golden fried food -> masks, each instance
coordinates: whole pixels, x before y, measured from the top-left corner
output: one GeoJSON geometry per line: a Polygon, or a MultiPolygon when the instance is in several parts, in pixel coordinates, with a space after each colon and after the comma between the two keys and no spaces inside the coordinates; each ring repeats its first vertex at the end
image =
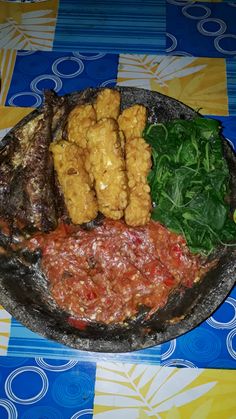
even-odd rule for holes
{"type": "Polygon", "coordinates": [[[67,127],[68,141],[75,143],[84,149],[87,147],[87,137],[86,139],[87,131],[90,126],[96,123],[96,112],[94,108],[91,104],[85,104],[83,105],[79,105],[74,108],[70,113],[68,117],[68,125],[67,127]]]}
{"type": "Polygon", "coordinates": [[[147,181],[147,176],[151,167],[151,151],[150,146],[146,143],[144,139],[139,137],[131,139],[125,144],[126,156],[126,165],[129,190],[129,202],[127,207],[125,210],[125,220],[128,225],[135,226],[145,225],[149,221],[151,213],[151,205],[150,188],[147,181]]]}
{"type": "Polygon", "coordinates": [[[120,115],[118,118],[119,129],[123,131],[125,135],[126,141],[132,138],[139,137],[141,137],[147,121],[147,110],[145,106],[137,104],[125,109],[120,115]]]}
{"type": "Polygon", "coordinates": [[[97,116],[97,120],[99,120],[103,118],[110,118],[117,119],[119,115],[120,111],[120,93],[116,90],[105,88],[106,89],[100,91],[97,97],[96,101],[94,105],[96,112],[97,116]]]}
{"type": "Polygon", "coordinates": [[[127,178],[125,168],[125,162],[121,146],[117,121],[110,118],[104,118],[98,122],[89,129],[87,134],[90,168],[93,177],[95,181],[95,188],[98,201],[99,211],[109,218],[114,219],[119,219],[123,216],[125,207],[127,206],[127,178]]]}
{"type": "Polygon", "coordinates": [[[52,143],[50,147],[54,160],[54,166],[56,170],[61,188],[64,195],[65,202],[70,218],[74,224],[81,224],[93,220],[96,216],[98,212],[98,205],[89,175],[85,169],[84,162],[84,154],[83,149],[80,148],[75,144],[70,143],[66,141],[61,141],[56,143],[52,143]]]}

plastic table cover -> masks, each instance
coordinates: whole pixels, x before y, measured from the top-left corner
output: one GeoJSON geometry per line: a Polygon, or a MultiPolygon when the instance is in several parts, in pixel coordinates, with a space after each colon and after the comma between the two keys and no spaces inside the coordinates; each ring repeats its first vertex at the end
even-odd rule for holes
{"type": "MultiPolygon", "coordinates": [[[[208,115],[221,121],[225,137],[236,147],[236,2],[231,2],[147,1],[81,1],[51,0],[33,4],[0,1],[0,67],[2,80],[0,98],[0,137],[4,136],[11,127],[34,108],[41,105],[43,88],[53,88],[60,95],[87,87],[120,85],[142,87],[169,95],[208,115]]],[[[213,315],[198,327],[177,339],[149,349],[125,354],[100,354],[77,351],[43,338],[27,329],[14,319],[1,307],[0,312],[0,417],[13,419],[66,418],[130,418],[235,418],[236,320],[236,288],[223,304],[213,315]]]]}

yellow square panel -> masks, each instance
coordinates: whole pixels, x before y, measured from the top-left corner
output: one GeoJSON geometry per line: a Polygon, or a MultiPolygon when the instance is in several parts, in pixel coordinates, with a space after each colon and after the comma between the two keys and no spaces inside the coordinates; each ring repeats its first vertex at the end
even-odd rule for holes
{"type": "Polygon", "coordinates": [[[32,108],[16,107],[8,107],[0,106],[0,139],[4,137],[11,128],[15,125],[22,119],[31,112],[34,110],[32,108]]]}
{"type": "Polygon", "coordinates": [[[24,50],[51,50],[53,45],[58,5],[58,0],[50,0],[45,2],[33,3],[16,3],[0,2],[0,48],[24,50]]]}
{"type": "Polygon", "coordinates": [[[196,110],[200,110],[201,114],[224,115],[228,115],[228,106],[227,85],[226,66],[225,59],[219,58],[203,58],[184,56],[169,56],[120,54],[117,83],[121,86],[135,86],[153,90],[172,97],[181,101],[196,110]]]}
{"type": "Polygon", "coordinates": [[[1,79],[0,100],[0,105],[4,105],[6,101],[7,94],[9,89],[15,64],[16,54],[17,52],[13,50],[7,50],[3,49],[1,50],[0,51],[0,73],[1,79]]]}
{"type": "Polygon", "coordinates": [[[236,403],[235,394],[236,388],[235,371],[227,370],[163,367],[151,365],[97,362],[95,390],[94,409],[93,419],[112,419],[116,418],[129,419],[211,419],[226,418],[235,419],[236,403]]]}

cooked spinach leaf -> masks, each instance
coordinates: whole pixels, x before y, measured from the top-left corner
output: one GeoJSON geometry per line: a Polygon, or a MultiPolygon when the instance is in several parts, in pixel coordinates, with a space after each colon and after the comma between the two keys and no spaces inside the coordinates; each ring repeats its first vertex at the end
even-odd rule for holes
{"type": "Polygon", "coordinates": [[[200,117],[193,120],[177,120],[162,124],[147,125],[144,132],[144,138],[152,146],[153,165],[148,177],[154,208],[152,214],[152,218],[164,224],[171,230],[177,233],[183,234],[192,252],[208,255],[220,244],[225,244],[232,241],[236,242],[236,226],[232,219],[227,198],[229,191],[229,172],[227,164],[223,156],[219,122],[215,120],[200,117]]]}

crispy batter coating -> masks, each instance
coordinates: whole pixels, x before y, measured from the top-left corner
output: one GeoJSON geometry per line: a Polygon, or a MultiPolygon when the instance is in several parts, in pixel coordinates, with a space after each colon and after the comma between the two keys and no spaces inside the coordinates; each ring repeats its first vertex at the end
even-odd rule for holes
{"type": "Polygon", "coordinates": [[[117,119],[119,115],[120,111],[120,94],[118,91],[106,88],[100,92],[97,97],[96,101],[94,105],[96,112],[97,116],[97,120],[99,120],[103,118],[110,118],[117,119]]]}
{"type": "Polygon", "coordinates": [[[147,110],[145,106],[137,104],[125,109],[120,115],[118,119],[119,128],[124,132],[126,140],[127,141],[132,138],[139,137],[141,137],[147,121],[147,110]]]}
{"type": "Polygon", "coordinates": [[[95,179],[95,188],[98,201],[99,211],[109,218],[114,219],[119,219],[123,216],[125,207],[127,206],[127,178],[125,168],[125,161],[124,159],[119,136],[118,124],[114,119],[104,118],[89,129],[87,134],[90,166],[93,178],[95,179]]]}
{"type": "Polygon", "coordinates": [[[94,108],[91,104],[86,104],[82,105],[77,105],[70,113],[68,117],[68,125],[67,127],[68,141],[75,143],[79,146],[85,149],[87,145],[87,132],[90,126],[96,123],[96,112],[94,108]]]}
{"type": "Polygon", "coordinates": [[[84,156],[83,149],[80,148],[75,144],[70,143],[66,141],[59,141],[61,142],[51,144],[50,149],[53,152],[54,164],[62,190],[69,215],[74,224],[81,224],[93,220],[96,216],[98,212],[98,205],[89,175],[85,169],[84,162],[84,156]]]}
{"type": "Polygon", "coordinates": [[[152,165],[151,158],[151,151],[150,146],[146,143],[144,139],[139,137],[131,139],[125,144],[126,152],[126,166],[128,179],[129,193],[129,202],[127,207],[125,210],[125,220],[128,225],[137,226],[145,225],[150,220],[151,210],[151,205],[150,188],[147,181],[147,176],[152,165]]]}

